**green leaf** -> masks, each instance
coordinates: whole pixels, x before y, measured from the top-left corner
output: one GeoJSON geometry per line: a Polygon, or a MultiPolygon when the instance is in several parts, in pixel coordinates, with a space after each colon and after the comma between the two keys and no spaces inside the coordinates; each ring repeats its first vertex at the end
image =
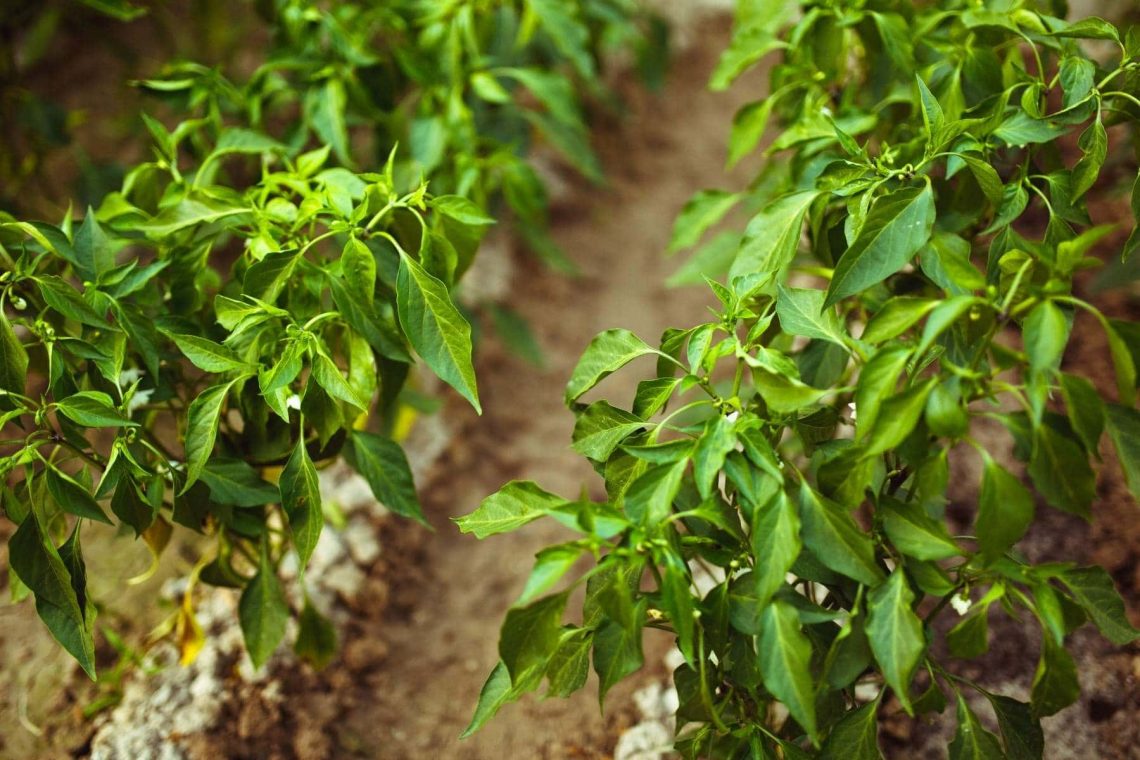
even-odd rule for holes
{"type": "Polygon", "coordinates": [[[803,542],[823,565],[868,586],[877,586],[885,577],[875,559],[875,550],[870,538],[860,529],[848,513],[838,505],[818,495],[806,485],[800,490],[800,506],[803,542]]]}
{"type": "Polygon", "coordinates": [[[198,480],[206,464],[212,456],[222,411],[228,393],[237,381],[236,380],[207,388],[191,403],[187,413],[187,426],[184,444],[187,462],[186,481],[180,493],[184,494],[198,480]]]}
{"type": "Polygon", "coordinates": [[[273,302],[288,282],[301,256],[300,250],[270,251],[260,260],[252,264],[246,271],[242,285],[242,295],[268,302],[273,302]]]}
{"type": "Polygon", "coordinates": [[[927,398],[939,379],[932,377],[899,393],[888,397],[882,401],[873,426],[865,442],[864,456],[875,456],[895,448],[901,444],[917,426],[925,408],[927,398]]]}
{"type": "Polygon", "coordinates": [[[522,692],[512,686],[510,674],[505,664],[501,660],[492,671],[481,690],[475,712],[470,722],[460,736],[461,740],[472,735],[496,714],[503,705],[518,698],[522,692]]]}
{"type": "Polygon", "coordinates": [[[808,208],[819,195],[818,191],[803,191],[784,196],[769,204],[751,219],[747,226],[736,257],[729,271],[729,281],[741,275],[776,273],[785,268],[793,260],[800,241],[804,218],[808,208]]]}
{"type": "Polygon", "coordinates": [[[249,370],[248,365],[234,354],[231,350],[220,344],[205,338],[189,335],[167,333],[186,357],[197,367],[205,372],[216,373],[221,373],[238,370],[249,370]]]}
{"type": "Polygon", "coordinates": [[[880,665],[885,679],[908,712],[911,712],[909,690],[914,671],[922,657],[926,644],[922,623],[912,608],[916,597],[909,586],[905,572],[901,568],[895,570],[886,582],[875,588],[868,594],[868,616],[866,629],[871,649],[880,665]]]}
{"type": "Polygon", "coordinates": [[[138,427],[138,423],[133,422],[112,405],[110,398],[105,394],[95,391],[83,391],[63,399],[57,405],[58,411],[74,422],[85,427],[138,427]]]}
{"type": "Polygon", "coordinates": [[[1140,638],[1140,633],[1129,621],[1122,599],[1116,589],[1111,577],[1103,567],[1093,566],[1066,570],[1060,573],[1058,578],[1069,590],[1078,604],[1082,607],[1104,636],[1118,646],[1123,646],[1140,638]]]}
{"type": "Polygon", "coordinates": [[[712,495],[717,476],[723,467],[728,453],[736,448],[737,440],[734,423],[725,416],[719,414],[707,424],[704,432],[697,441],[693,454],[694,482],[702,499],[707,499],[712,495]]]}
{"type": "Polygon", "coordinates": [[[432,198],[429,205],[439,213],[469,226],[484,226],[496,224],[496,220],[485,213],[480,207],[470,200],[462,196],[456,195],[441,195],[432,198]]]}
{"type": "Polygon", "coordinates": [[[582,545],[570,544],[560,544],[543,549],[536,554],[536,560],[531,572],[527,579],[522,593],[515,602],[516,606],[528,603],[547,591],[567,573],[586,549],[582,545]]]}
{"type": "Polygon", "coordinates": [[[83,280],[94,282],[103,274],[113,268],[115,264],[114,248],[99,223],[93,210],[89,207],[82,224],[75,235],[74,248],[79,274],[83,280]]]}
{"type": "Polygon", "coordinates": [[[948,329],[969,310],[975,306],[980,306],[985,303],[982,299],[968,295],[961,295],[946,299],[939,303],[931,312],[924,327],[921,339],[915,350],[915,357],[922,357],[942,333],[948,329]]]}
{"type": "Polygon", "coordinates": [[[884,498],[879,507],[883,527],[891,541],[903,554],[921,560],[939,560],[962,555],[962,551],[948,533],[943,523],[928,517],[920,505],[912,502],[907,503],[894,499],[884,498]]]}
{"type": "Polygon", "coordinates": [[[718,190],[701,190],[690,199],[681,210],[674,222],[673,231],[668,250],[672,252],[695,245],[709,228],[716,223],[739,202],[739,194],[718,190]]]}
{"type": "Polygon", "coordinates": [[[328,280],[333,301],[344,320],[384,357],[399,362],[410,363],[411,359],[394,319],[390,314],[383,314],[368,301],[364,300],[340,278],[331,275],[328,280]]]}
{"type": "Polygon", "coordinates": [[[323,87],[312,87],[305,93],[304,110],[306,120],[321,142],[331,145],[339,161],[347,167],[353,167],[347,125],[345,120],[347,99],[344,83],[339,78],[329,77],[325,82],[323,87]]]}
{"type": "Polygon", "coordinates": [[[646,427],[646,423],[641,419],[604,401],[599,401],[590,405],[578,415],[573,432],[573,449],[584,456],[599,461],[605,461],[626,437],[646,427]]]}
{"type": "Polygon", "coordinates": [[[945,118],[943,110],[939,102],[919,75],[915,75],[924,125],[929,139],[933,143],[936,137],[945,124],[945,118]]]}
{"type": "Polygon", "coordinates": [[[26,388],[28,360],[27,352],[16,336],[11,324],[6,316],[0,310],[0,390],[23,394],[26,388]]]}
{"type": "Polygon", "coordinates": [[[1035,508],[1033,497],[1019,480],[990,458],[985,456],[982,486],[975,529],[982,556],[989,563],[999,559],[1024,535],[1033,519],[1035,508]]]}
{"type": "Polygon", "coordinates": [[[983,726],[977,717],[970,709],[960,692],[957,698],[957,715],[958,727],[954,738],[949,747],[949,760],[1005,760],[997,737],[983,726]]]}
{"type": "Polygon", "coordinates": [[[280,475],[278,484],[280,500],[287,518],[294,545],[298,554],[300,567],[306,567],[319,539],[324,523],[322,503],[317,472],[306,448],[304,439],[300,437],[280,475]]]}
{"type": "Polygon", "coordinates": [[[861,370],[857,384],[854,398],[856,417],[856,440],[864,440],[874,428],[884,401],[895,396],[899,378],[911,355],[910,348],[903,346],[889,346],[874,354],[861,370]]]}
{"type": "Polygon", "coordinates": [[[611,329],[598,334],[590,343],[575,367],[566,388],[565,400],[568,405],[575,401],[604,378],[634,359],[649,354],[660,354],[627,329],[611,329]]]}
{"type": "Polygon", "coordinates": [[[673,501],[677,496],[688,460],[682,460],[671,464],[652,466],[631,483],[625,494],[624,503],[624,510],[627,516],[636,523],[643,526],[657,526],[671,514],[673,501]]]}
{"type": "Polygon", "coordinates": [[[1130,491],[1136,499],[1140,501],[1140,413],[1133,408],[1111,403],[1106,419],[1108,431],[1115,448],[1130,491]]]}
{"type": "Polygon", "coordinates": [[[95,679],[95,670],[93,632],[94,612],[87,604],[82,562],[79,558],[77,533],[72,535],[76,543],[71,547],[64,546],[71,562],[66,563],[41,524],[37,513],[34,508],[7,542],[10,566],[20,580],[35,596],[37,612],[55,639],[72,655],[91,678],[95,679]]]}
{"type": "Polygon", "coordinates": [[[751,576],[753,587],[760,607],[764,606],[785,583],[786,575],[799,556],[802,547],[800,518],[791,499],[781,490],[763,506],[757,508],[752,518],[751,545],[755,563],[751,576]]]}
{"type": "Polygon", "coordinates": [[[42,278],[37,280],[37,285],[44,300],[49,307],[66,318],[96,328],[113,331],[116,329],[98,312],[73,287],[57,277],[52,276],[42,278]]]}
{"type": "Polygon", "coordinates": [[[997,172],[990,164],[975,156],[968,154],[961,154],[961,158],[971,172],[985,196],[996,208],[1000,208],[1004,199],[1005,189],[997,172]]]}
{"type": "Polygon", "coordinates": [[[438,376],[453,387],[481,413],[471,355],[471,327],[454,306],[444,284],[425,270],[416,260],[401,251],[397,282],[397,305],[400,322],[413,347],[438,376]]]}
{"type": "Polygon", "coordinates": [[[765,688],[786,705],[790,713],[814,741],[817,734],[814,687],[810,669],[812,646],[802,631],[798,614],[792,606],[782,601],[774,600],[766,607],[761,615],[758,652],[765,688]]]}
{"type": "Polygon", "coordinates": [[[414,519],[424,525],[429,526],[416,495],[412,474],[403,449],[395,442],[385,437],[355,429],[350,435],[345,452],[346,460],[368,483],[374,495],[383,506],[396,514],[414,519]]]}
{"type": "Polygon", "coordinates": [[[243,507],[253,507],[276,502],[279,496],[278,489],[261,478],[249,464],[242,460],[214,458],[208,461],[201,473],[200,478],[210,489],[212,499],[218,503],[243,507]]]}
{"type": "Polygon", "coordinates": [[[1017,110],[1003,122],[992,134],[996,137],[1012,147],[1024,147],[1029,144],[1050,143],[1067,132],[1067,127],[1051,122],[1033,117],[1024,111],[1017,110]]]}
{"type": "MultiPolygon", "coordinates": [[[[225,202],[204,196],[199,198],[184,198],[175,205],[165,208],[150,220],[132,223],[133,228],[142,232],[152,239],[161,239],[184,229],[213,223],[236,216],[249,214],[253,209],[246,206],[235,206],[225,202]]],[[[235,223],[241,220],[229,219],[235,223]]]]}
{"type": "Polygon", "coordinates": [[[312,377],[330,396],[345,402],[364,412],[368,410],[370,399],[365,397],[354,388],[345,378],[335,363],[319,348],[312,357],[312,377]]]}
{"type": "Polygon", "coordinates": [[[1089,464],[1087,454],[1077,442],[1056,430],[1050,424],[1041,424],[1034,431],[1033,447],[1028,470],[1036,488],[1050,505],[1062,510],[1088,519],[1090,515],[1090,506],[1095,496],[1095,475],[1089,464]]]}
{"type": "Polygon", "coordinates": [[[727,168],[731,168],[746,155],[756,148],[766,129],[774,105],[777,101],[777,97],[766,97],[760,100],[752,102],[739,109],[734,116],[729,142],[729,154],[727,160],[727,168]]]}
{"type": "Polygon", "coordinates": [[[1008,760],[1042,760],[1044,749],[1044,737],[1040,722],[1034,717],[1028,704],[1003,696],[986,693],[997,718],[1008,760]]]}
{"type": "Polygon", "coordinates": [[[1031,700],[1034,715],[1039,718],[1052,715],[1077,701],[1080,693],[1080,688],[1075,663],[1063,646],[1056,643],[1050,635],[1042,635],[1042,651],[1033,680],[1031,700]]]}
{"type": "Polygon", "coordinates": [[[880,700],[876,700],[848,713],[834,725],[820,751],[819,760],[882,760],[883,756],[879,746],[877,712],[880,700]]]}
{"type": "MultiPolygon", "coordinates": [[[[786,43],[773,35],[771,30],[777,28],[779,15],[775,18],[764,19],[766,23],[760,24],[754,23],[736,29],[728,47],[723,51],[709,82],[709,88],[715,91],[725,90],[736,78],[770,52],[785,47],[786,43]]],[[[776,10],[782,10],[782,6],[777,6],[776,10]]]]}
{"type": "Polygon", "coordinates": [[[830,341],[844,347],[846,334],[842,324],[834,309],[823,306],[824,294],[822,290],[806,288],[786,288],[781,284],[778,288],[776,308],[782,330],[787,334],[830,341]]]}
{"type": "Polygon", "coordinates": [[[304,605],[299,618],[297,639],[294,645],[294,651],[297,656],[317,670],[323,669],[332,661],[337,651],[337,637],[336,630],[332,622],[317,610],[306,596],[304,605]]]}
{"type": "Polygon", "coordinates": [[[1106,130],[1101,121],[1099,117],[1084,131],[1079,139],[1079,146],[1082,151],[1082,157],[1073,168],[1071,181],[1072,185],[1071,201],[1075,201],[1082,197],[1095,183],[1107,156],[1108,146],[1108,139],[1106,130]]]}
{"type": "Polygon", "coordinates": [[[1106,410],[1104,402],[1095,387],[1086,378],[1062,372],[1060,382],[1068,418],[1074,430],[1090,454],[1097,455],[1100,441],[1106,422],[1106,410]]]}
{"type": "Polygon", "coordinates": [[[1042,301],[1030,311],[1025,320],[1023,327],[1024,348],[1028,356],[1031,370],[1039,372],[1049,369],[1056,369],[1059,365],[1068,339],[1069,324],[1063,312],[1052,301],[1042,301]]]}
{"type": "Polygon", "coordinates": [[[638,385],[633,405],[633,414],[642,419],[648,419],[663,409],[683,379],[674,377],[665,377],[641,381],[638,385]]]}
{"type": "Polygon", "coordinates": [[[899,336],[928,314],[940,303],[936,300],[906,296],[898,296],[888,300],[874,313],[859,340],[877,344],[899,336]]]}
{"type": "Polygon", "coordinates": [[[860,293],[898,271],[914,257],[930,238],[936,213],[932,189],[928,184],[920,188],[905,188],[883,197],[873,206],[855,240],[839,260],[828,289],[824,305],[830,306],[842,299],[860,293]]]}
{"type": "Polygon", "coordinates": [[[534,673],[541,674],[560,642],[562,614],[567,600],[567,592],[540,599],[524,607],[512,608],[507,614],[500,631],[499,653],[514,683],[518,683],[534,673]]]}
{"type": "Polygon", "coordinates": [[[644,663],[642,647],[641,622],[643,618],[646,601],[642,599],[633,614],[632,625],[628,626],[616,620],[606,619],[596,630],[593,643],[593,665],[599,679],[599,702],[603,704],[606,694],[618,682],[640,669],[644,663]]]}
{"type": "Polygon", "coordinates": [[[283,639],[289,613],[284,591],[276,574],[276,570],[269,558],[267,544],[262,541],[258,569],[243,591],[240,599],[238,612],[245,645],[255,669],[260,669],[274,652],[283,639]]]}
{"type": "Polygon", "coordinates": [[[511,481],[494,494],[483,499],[478,508],[470,514],[454,519],[462,533],[474,533],[479,540],[492,535],[515,530],[565,504],[566,500],[545,491],[532,481],[511,481]]]}
{"type": "Polygon", "coordinates": [[[546,670],[546,675],[549,680],[548,697],[567,697],[582,688],[587,681],[590,665],[590,655],[593,642],[592,634],[584,629],[576,629],[564,637],[563,641],[551,659],[546,670]]]}
{"type": "Polygon", "coordinates": [[[88,489],[53,467],[49,467],[45,471],[46,483],[52,498],[60,508],[69,513],[80,517],[90,519],[110,525],[113,524],[104,511],[92,496],[88,489]]]}
{"type": "Polygon", "coordinates": [[[963,658],[972,658],[980,656],[988,650],[988,622],[987,607],[983,606],[978,611],[964,619],[947,632],[946,641],[950,652],[954,657],[963,658]]]}
{"type": "Polygon", "coordinates": [[[1118,30],[1110,22],[1098,17],[1088,17],[1066,25],[1062,29],[1052,32],[1055,37],[1070,38],[1097,39],[1112,41],[1119,44],[1121,40],[1118,30]]]}

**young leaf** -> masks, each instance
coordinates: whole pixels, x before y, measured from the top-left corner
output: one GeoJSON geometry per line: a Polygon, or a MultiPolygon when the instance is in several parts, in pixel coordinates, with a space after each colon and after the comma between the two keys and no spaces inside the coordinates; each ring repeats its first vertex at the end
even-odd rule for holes
{"type": "Polygon", "coordinates": [[[1051,301],[1042,301],[1028,313],[1024,325],[1024,344],[1031,370],[1038,372],[1048,369],[1054,369],[1059,366],[1064,349],[1068,340],[1069,324],[1063,312],[1051,301]]]}
{"type": "Polygon", "coordinates": [[[698,440],[693,452],[694,482],[702,499],[707,499],[712,494],[715,481],[724,465],[727,454],[737,446],[737,440],[733,422],[724,415],[718,415],[706,425],[704,432],[698,440]]]}
{"type": "Polygon", "coordinates": [[[0,312],[0,390],[23,394],[26,388],[28,357],[26,350],[17,337],[6,315],[0,312]]]}
{"type": "Polygon", "coordinates": [[[904,707],[910,712],[909,687],[916,667],[921,659],[926,646],[922,622],[914,612],[913,605],[915,597],[909,586],[905,572],[901,568],[895,570],[886,582],[871,590],[868,596],[868,616],[866,629],[871,649],[882,669],[884,677],[904,707]]]}
{"type": "Polygon", "coordinates": [[[592,404],[579,414],[575,424],[573,435],[573,449],[584,456],[599,461],[605,461],[626,437],[646,427],[646,423],[641,419],[604,401],[599,401],[592,404]]]}
{"type": "Polygon", "coordinates": [[[222,345],[208,339],[197,336],[167,333],[186,357],[198,368],[208,373],[222,373],[238,370],[249,370],[248,365],[234,354],[231,350],[222,345]]]}
{"type": "Polygon", "coordinates": [[[522,690],[513,687],[511,677],[505,664],[500,660],[492,671],[481,690],[474,714],[469,724],[460,735],[461,739],[471,736],[496,714],[503,705],[518,698],[522,694],[522,690]]]}
{"type": "Polygon", "coordinates": [[[645,527],[658,525],[671,514],[673,501],[677,495],[688,460],[682,460],[671,464],[653,466],[631,483],[625,495],[624,510],[627,516],[636,523],[645,527]]]}
{"type": "Polygon", "coordinates": [[[111,404],[110,398],[105,394],[94,391],[84,391],[70,396],[58,402],[57,408],[65,417],[82,426],[95,428],[104,427],[138,427],[138,423],[129,419],[111,404]]]}
{"type": "Polygon", "coordinates": [[[481,413],[471,355],[471,327],[454,306],[444,284],[429,273],[413,258],[401,251],[397,280],[397,308],[401,325],[413,347],[438,376],[453,387],[481,413]]]}
{"type": "Polygon", "coordinates": [[[936,216],[932,188],[927,184],[920,188],[904,188],[881,198],[872,208],[861,228],[858,236],[838,261],[823,306],[830,306],[842,299],[857,294],[885,279],[908,263],[929,240],[936,216]]]}

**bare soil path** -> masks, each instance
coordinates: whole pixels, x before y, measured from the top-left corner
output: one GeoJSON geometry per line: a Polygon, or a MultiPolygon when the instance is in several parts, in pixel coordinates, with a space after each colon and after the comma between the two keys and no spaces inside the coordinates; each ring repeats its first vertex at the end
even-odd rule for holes
{"type": "MultiPolygon", "coordinates": [[[[460,534],[447,518],[471,511],[479,500],[513,478],[534,480],[549,490],[573,496],[587,482],[596,490],[601,484],[586,462],[569,449],[573,418],[562,402],[564,384],[585,345],[599,331],[621,325],[653,343],[667,326],[696,324],[711,296],[703,287],[669,291],[661,284],[680,262],[663,258],[674,215],[696,188],[723,186],[726,129],[747,88],[728,94],[709,93],[704,87],[727,30],[718,27],[700,35],[703,45],[680,57],[665,91],[655,96],[632,92],[629,113],[598,140],[608,169],[608,187],[576,189],[573,204],[555,219],[553,236],[582,270],[579,279],[570,279],[527,262],[516,275],[510,302],[530,322],[546,353],[547,367],[537,370],[487,345],[478,372],[485,416],[466,427],[423,496],[437,532],[422,544],[423,580],[407,592],[411,608],[403,620],[389,620],[377,634],[389,644],[388,657],[344,722],[341,745],[375,758],[535,758],[592,757],[612,746],[630,688],[615,692],[607,701],[609,724],[600,716],[594,683],[570,700],[528,700],[508,707],[476,736],[461,742],[456,739],[467,723],[485,677],[497,660],[498,627],[507,608],[521,590],[536,550],[564,535],[557,526],[533,524],[523,531],[480,541],[460,534]]],[[[638,371],[607,379],[602,395],[618,403],[629,403],[638,371]]],[[[647,641],[647,662],[652,670],[669,641],[647,641]]]]}

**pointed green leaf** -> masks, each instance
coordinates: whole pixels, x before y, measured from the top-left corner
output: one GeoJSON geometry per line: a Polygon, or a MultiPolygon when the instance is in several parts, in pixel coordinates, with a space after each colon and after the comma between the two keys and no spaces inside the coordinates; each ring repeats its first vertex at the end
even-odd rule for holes
{"type": "Polygon", "coordinates": [[[278,484],[281,503],[287,518],[294,545],[298,554],[300,567],[306,567],[319,538],[324,522],[318,476],[307,450],[303,438],[299,438],[295,447],[280,475],[278,484]]]}
{"type": "Polygon", "coordinates": [[[875,700],[847,713],[831,730],[827,739],[820,751],[819,760],[882,760],[883,756],[879,746],[877,713],[879,701],[875,700]]]}
{"type": "Polygon", "coordinates": [[[417,497],[411,471],[404,450],[389,438],[359,430],[351,432],[345,452],[346,460],[368,483],[374,495],[383,506],[396,514],[413,519],[428,527],[428,524],[417,497]]]}
{"type": "Polygon", "coordinates": [[[866,629],[871,649],[880,665],[885,679],[909,713],[910,709],[909,688],[915,669],[920,661],[926,645],[922,623],[913,610],[914,594],[911,590],[905,573],[901,568],[894,571],[886,582],[871,591],[868,597],[868,616],[866,629]]]}
{"type": "Polygon", "coordinates": [[[817,732],[814,687],[810,667],[812,649],[809,641],[802,631],[798,614],[793,607],[783,601],[775,600],[767,606],[761,616],[758,651],[764,685],[773,695],[787,706],[790,713],[814,741],[817,732]]]}
{"type": "Polygon", "coordinates": [[[928,184],[920,188],[905,188],[882,198],[873,206],[856,238],[838,262],[823,305],[829,306],[842,299],[858,293],[894,274],[912,259],[930,238],[936,213],[932,189],[928,184]]]}
{"type": "Polygon", "coordinates": [[[984,728],[977,717],[970,709],[963,697],[959,693],[957,701],[957,713],[958,727],[954,738],[949,747],[949,760],[1004,760],[1004,756],[996,736],[984,728]]]}
{"type": "Polygon", "coordinates": [[[197,367],[205,372],[216,373],[248,369],[248,365],[234,354],[229,348],[208,339],[191,335],[167,333],[186,357],[197,367]]]}
{"type": "Polygon", "coordinates": [[[649,354],[660,354],[631,332],[623,329],[611,329],[598,334],[591,342],[577,364],[566,387],[565,400],[568,405],[579,398],[604,378],[634,359],[649,354]]]}
{"type": "Polygon", "coordinates": [[[184,444],[187,462],[186,481],[182,489],[183,495],[198,480],[207,462],[212,457],[222,411],[227,395],[237,380],[206,388],[191,404],[187,413],[187,426],[184,444]]]}
{"type": "Polygon", "coordinates": [[[765,605],[779,589],[784,586],[787,573],[798,558],[802,547],[800,532],[800,518],[791,499],[782,490],[766,504],[756,510],[754,514],[751,541],[755,564],[752,574],[753,586],[760,606],[765,605]]]}
{"type": "Polygon", "coordinates": [[[996,462],[987,457],[984,463],[983,479],[975,530],[982,555],[988,562],[992,562],[1004,555],[1025,533],[1034,518],[1035,506],[1032,496],[1020,481],[996,462]]]}
{"type": "Polygon", "coordinates": [[[494,494],[485,498],[476,510],[465,516],[453,518],[463,533],[473,533],[480,539],[496,534],[515,530],[567,503],[565,499],[545,491],[532,481],[511,481],[494,494]]]}
{"type": "Polygon", "coordinates": [[[751,219],[747,226],[736,257],[729,271],[729,280],[748,274],[762,274],[779,272],[791,262],[795,255],[801,238],[804,217],[809,206],[820,194],[815,191],[804,191],[781,197],[767,206],[751,219]]]}
{"type": "Polygon", "coordinates": [[[1104,568],[1099,566],[1093,566],[1064,570],[1058,577],[1106,638],[1118,646],[1123,646],[1140,638],[1140,632],[1131,623],[1126,613],[1123,601],[1116,589],[1112,578],[1104,568]]]}
{"type": "Polygon", "coordinates": [[[414,259],[401,251],[397,280],[397,308],[401,325],[411,344],[437,376],[452,386],[481,413],[471,355],[471,327],[454,306],[445,284],[430,274],[414,259]]]}
{"type": "Polygon", "coordinates": [[[283,589],[268,555],[268,550],[263,540],[258,571],[243,590],[239,604],[239,619],[246,647],[255,669],[260,669],[277,648],[284,636],[289,611],[283,589]]]}
{"type": "Polygon", "coordinates": [[[886,577],[875,560],[874,546],[869,538],[840,506],[818,495],[806,485],[800,490],[800,506],[803,542],[821,563],[830,569],[870,586],[877,586],[886,577]]]}

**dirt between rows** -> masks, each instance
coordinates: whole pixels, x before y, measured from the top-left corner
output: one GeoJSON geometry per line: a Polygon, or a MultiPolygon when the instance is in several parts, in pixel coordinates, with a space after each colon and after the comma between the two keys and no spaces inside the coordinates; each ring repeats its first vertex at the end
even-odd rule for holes
{"type": "MultiPolygon", "coordinates": [[[[704,84],[727,37],[726,23],[706,23],[690,35],[699,41],[677,60],[665,92],[656,96],[628,86],[628,112],[603,124],[596,141],[609,173],[605,187],[571,185],[557,203],[551,232],[582,271],[576,279],[552,272],[519,254],[509,303],[529,321],[546,354],[541,370],[516,359],[493,339],[482,341],[477,367],[484,414],[480,419],[460,403],[449,403],[445,412],[457,430],[451,447],[420,486],[434,534],[403,521],[378,521],[383,553],[333,664],[321,673],[293,670],[274,700],[253,692],[215,733],[188,742],[192,758],[452,758],[463,760],[610,758],[619,733],[638,718],[630,697],[634,689],[667,678],[661,659],[671,643],[663,633],[647,632],[646,669],[610,693],[604,716],[599,709],[594,681],[570,700],[527,699],[506,708],[474,738],[459,740],[497,653],[498,626],[521,589],[536,550],[565,536],[560,528],[539,522],[521,531],[481,541],[460,534],[449,518],[469,512],[484,497],[512,478],[530,479],[555,492],[573,495],[585,484],[598,497],[601,483],[584,460],[569,450],[572,416],[562,405],[563,384],[588,340],[603,329],[622,325],[652,342],[666,326],[694,324],[710,301],[704,289],[668,290],[661,284],[679,263],[663,259],[673,216],[693,192],[701,187],[736,186],[748,180],[745,169],[724,177],[726,127],[737,107],[763,93],[760,71],[726,94],[709,93],[704,84]]],[[[1086,628],[1073,641],[1085,691],[1079,704],[1044,722],[1050,742],[1047,758],[1140,759],[1140,649],[1117,649],[1086,628]]],[[[1032,559],[1071,560],[1106,564],[1124,594],[1134,621],[1140,623],[1140,520],[1108,450],[1106,473],[1101,476],[1092,525],[1041,506],[1042,519],[1022,546],[1032,559]]],[[[962,670],[996,689],[1027,690],[1039,641],[1034,630],[992,618],[991,652],[962,670]]],[[[84,691],[54,701],[70,718],[50,723],[42,740],[0,739],[0,757],[82,757],[85,723],[74,715],[84,691]]],[[[954,722],[950,709],[932,725],[888,718],[882,737],[893,758],[944,758],[954,722]]],[[[1111,386],[1103,335],[1082,320],[1065,365],[1111,386]]],[[[0,649],[41,645],[44,634],[3,607],[0,649]]],[[[959,465],[950,513],[969,521],[979,478],[967,460],[959,465]]],[[[641,366],[606,380],[602,395],[620,404],[632,397],[641,366]]],[[[1136,314],[1130,298],[1119,293],[1101,301],[1115,315],[1136,314]]],[[[0,704],[8,711],[24,706],[14,698],[0,704]]]]}

